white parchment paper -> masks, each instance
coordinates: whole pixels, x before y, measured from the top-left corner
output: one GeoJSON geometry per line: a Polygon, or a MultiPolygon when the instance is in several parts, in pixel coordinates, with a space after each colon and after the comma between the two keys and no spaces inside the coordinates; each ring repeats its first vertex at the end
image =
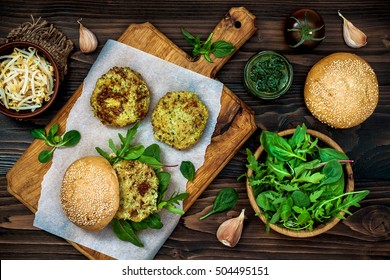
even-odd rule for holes
{"type": "MultiPolygon", "coordinates": [[[[148,115],[141,123],[133,144],[140,144],[147,146],[153,143],[159,144],[163,162],[168,165],[180,164],[184,160],[189,160],[194,163],[196,169],[203,165],[206,148],[210,143],[220,109],[220,100],[222,92],[223,84],[219,82],[151,55],[139,50],[113,40],[109,40],[101,52],[84,81],[83,90],[81,95],[70,112],[66,127],[66,131],[74,129],[80,131],[82,138],[76,147],[57,149],[54,154],[51,167],[44,177],[38,208],[34,222],[34,226],[97,251],[118,259],[152,259],[176,226],[181,216],[172,214],[164,209],[160,213],[164,227],[159,230],[144,230],[138,234],[146,247],[139,248],[128,242],[120,241],[113,233],[110,226],[98,232],[86,231],[76,226],[67,219],[60,205],[60,190],[63,176],[66,169],[72,162],[84,156],[97,155],[95,147],[99,147],[109,152],[108,141],[111,137],[115,143],[119,143],[118,133],[125,134],[128,128],[113,128],[102,125],[98,119],[93,116],[89,100],[98,78],[114,66],[127,66],[140,73],[148,84],[151,95],[151,102],[148,115]],[[178,151],[154,139],[151,121],[151,113],[158,100],[167,92],[180,90],[195,91],[209,109],[209,119],[204,133],[200,141],[191,149],[178,151]]],[[[170,172],[172,176],[167,195],[178,191],[185,192],[187,180],[180,173],[179,168],[170,168],[165,170],[170,172]]]]}

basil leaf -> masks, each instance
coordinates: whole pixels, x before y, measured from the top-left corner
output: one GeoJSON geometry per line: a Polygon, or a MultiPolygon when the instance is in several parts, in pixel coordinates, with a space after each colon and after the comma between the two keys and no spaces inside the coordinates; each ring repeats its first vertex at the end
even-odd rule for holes
{"type": "Polygon", "coordinates": [[[195,176],[195,168],[192,162],[188,161],[182,161],[180,166],[180,170],[182,174],[187,180],[192,181],[194,181],[193,180],[195,176]]]}
{"type": "Polygon", "coordinates": [[[220,40],[215,42],[211,45],[211,49],[214,56],[218,58],[224,57],[230,55],[235,49],[235,48],[232,44],[222,40],[220,40]]]}
{"type": "Polygon", "coordinates": [[[117,237],[121,240],[130,242],[135,245],[139,247],[144,247],[144,244],[143,244],[135,233],[132,227],[127,221],[123,220],[113,219],[111,222],[112,227],[113,231],[117,237]]]}
{"type": "Polygon", "coordinates": [[[211,215],[215,213],[226,211],[232,209],[236,204],[238,200],[238,195],[237,191],[233,188],[224,188],[218,192],[217,196],[213,204],[213,209],[208,213],[200,218],[200,220],[202,220],[211,215]]]}
{"type": "Polygon", "coordinates": [[[188,43],[193,46],[196,44],[195,37],[191,34],[184,28],[181,28],[181,31],[184,37],[187,42],[188,43]]]}
{"type": "Polygon", "coordinates": [[[76,145],[80,140],[81,138],[80,132],[76,130],[71,130],[67,132],[64,135],[60,144],[60,146],[66,146],[68,147],[76,145]]]}

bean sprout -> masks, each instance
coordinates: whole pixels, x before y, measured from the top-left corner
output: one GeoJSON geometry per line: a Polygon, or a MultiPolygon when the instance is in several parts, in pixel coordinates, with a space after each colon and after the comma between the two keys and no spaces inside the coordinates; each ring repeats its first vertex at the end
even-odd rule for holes
{"type": "Polygon", "coordinates": [[[14,48],[13,54],[0,56],[0,103],[9,109],[12,109],[16,111],[25,110],[30,110],[33,112],[42,106],[44,102],[49,101],[54,91],[54,85],[55,81],[54,76],[54,68],[44,57],[40,56],[35,48],[29,46],[28,50],[24,49],[14,48]]]}

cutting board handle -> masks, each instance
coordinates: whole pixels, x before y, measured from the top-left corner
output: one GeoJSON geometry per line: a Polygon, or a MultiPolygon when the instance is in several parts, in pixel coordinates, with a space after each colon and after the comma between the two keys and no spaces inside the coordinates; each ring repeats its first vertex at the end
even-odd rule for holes
{"type": "MultiPolygon", "coordinates": [[[[255,16],[249,12],[245,7],[232,7],[229,11],[213,30],[214,36],[213,34],[212,42],[220,40],[224,40],[234,45],[236,49],[230,55],[222,58],[216,58],[211,55],[213,63],[208,63],[202,55],[194,64],[202,64],[201,70],[203,75],[214,78],[216,74],[237,50],[249,39],[250,39],[257,30],[255,20],[255,16]]],[[[196,67],[198,72],[200,68],[196,67]]]]}

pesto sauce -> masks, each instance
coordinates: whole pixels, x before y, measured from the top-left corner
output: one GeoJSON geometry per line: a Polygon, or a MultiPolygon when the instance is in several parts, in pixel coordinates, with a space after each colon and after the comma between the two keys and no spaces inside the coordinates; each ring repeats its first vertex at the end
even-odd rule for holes
{"type": "Polygon", "coordinates": [[[286,83],[288,75],[288,70],[284,62],[281,58],[273,56],[265,56],[254,63],[250,69],[250,80],[254,83],[254,87],[259,91],[270,94],[274,94],[284,87],[286,83]]]}

